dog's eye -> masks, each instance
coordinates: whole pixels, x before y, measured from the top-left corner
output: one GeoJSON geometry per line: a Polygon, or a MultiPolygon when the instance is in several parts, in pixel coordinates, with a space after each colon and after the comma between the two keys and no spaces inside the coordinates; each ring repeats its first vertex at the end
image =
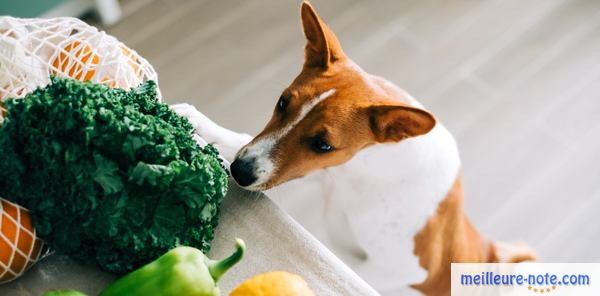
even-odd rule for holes
{"type": "Polygon", "coordinates": [[[280,112],[284,112],[286,109],[288,105],[289,101],[289,99],[283,95],[281,95],[278,101],[277,106],[277,107],[280,112]]]}
{"type": "Polygon", "coordinates": [[[320,137],[317,137],[312,140],[311,145],[313,150],[318,153],[325,153],[333,151],[334,149],[324,138],[320,137]]]}

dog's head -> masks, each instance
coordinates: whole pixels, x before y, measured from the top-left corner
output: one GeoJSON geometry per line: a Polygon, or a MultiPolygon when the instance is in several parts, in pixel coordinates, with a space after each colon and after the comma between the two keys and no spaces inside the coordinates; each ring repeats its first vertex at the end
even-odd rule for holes
{"type": "Polygon", "coordinates": [[[301,72],[291,84],[284,90],[276,104],[272,117],[262,132],[240,150],[231,166],[231,171],[234,178],[241,186],[251,190],[263,190],[304,175],[316,170],[338,165],[350,160],[358,151],[372,144],[395,142],[429,132],[435,125],[435,118],[427,111],[411,106],[402,100],[392,85],[377,77],[367,74],[349,59],[343,51],[336,36],[320,18],[309,3],[303,2],[301,10],[302,25],[307,42],[305,50],[305,63],[301,72]]]}

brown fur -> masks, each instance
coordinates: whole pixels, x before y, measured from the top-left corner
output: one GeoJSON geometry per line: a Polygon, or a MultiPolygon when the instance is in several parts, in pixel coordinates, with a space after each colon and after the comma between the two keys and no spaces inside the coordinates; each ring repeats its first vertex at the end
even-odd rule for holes
{"type": "MultiPolygon", "coordinates": [[[[438,206],[436,213],[428,221],[425,226],[415,236],[414,254],[419,257],[419,263],[429,274],[423,283],[413,285],[414,288],[429,296],[441,296],[450,295],[451,263],[496,263],[502,261],[498,254],[497,246],[483,238],[469,221],[464,212],[464,195],[462,183],[462,176],[459,176],[445,198],[438,206]]],[[[509,263],[515,263],[536,260],[536,254],[525,249],[513,254],[502,262],[509,263]]]]}
{"type": "Polygon", "coordinates": [[[439,205],[435,215],[431,217],[425,226],[415,237],[414,253],[419,257],[420,265],[428,271],[428,277],[424,282],[412,286],[426,295],[450,295],[450,262],[468,262],[473,263],[497,261],[493,246],[481,236],[465,216],[463,209],[463,196],[462,177],[459,177],[443,201],[439,205]]]}

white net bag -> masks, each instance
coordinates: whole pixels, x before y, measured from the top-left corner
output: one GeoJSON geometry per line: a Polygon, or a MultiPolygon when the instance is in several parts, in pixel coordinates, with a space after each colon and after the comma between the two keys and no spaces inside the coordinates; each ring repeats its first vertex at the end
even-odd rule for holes
{"type": "MultiPolygon", "coordinates": [[[[47,85],[50,80],[50,75],[65,76],[82,81],[91,81],[97,83],[105,83],[113,87],[128,89],[135,87],[147,80],[157,80],[157,74],[151,65],[143,58],[115,38],[75,18],[31,19],[24,19],[2,16],[0,20],[0,108],[2,100],[9,98],[21,98],[38,87],[47,85]]],[[[4,111],[0,110],[0,125],[4,111]]]]}

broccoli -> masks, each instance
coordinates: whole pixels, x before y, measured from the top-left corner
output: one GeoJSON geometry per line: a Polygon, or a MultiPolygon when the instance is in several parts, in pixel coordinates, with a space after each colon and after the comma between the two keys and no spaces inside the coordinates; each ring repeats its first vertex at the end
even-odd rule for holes
{"type": "Polygon", "coordinates": [[[24,206],[30,210],[38,235],[46,241],[50,248],[82,262],[93,262],[106,271],[123,274],[153,260],[175,246],[182,245],[192,246],[208,252],[218,219],[219,206],[227,191],[228,176],[213,146],[199,147],[191,135],[193,129],[190,123],[157,100],[155,83],[151,80],[130,91],[114,89],[102,84],[82,83],[72,79],[52,77],[50,84],[29,94],[23,99],[5,100],[7,112],[5,120],[0,128],[0,196],[24,206]]]}

